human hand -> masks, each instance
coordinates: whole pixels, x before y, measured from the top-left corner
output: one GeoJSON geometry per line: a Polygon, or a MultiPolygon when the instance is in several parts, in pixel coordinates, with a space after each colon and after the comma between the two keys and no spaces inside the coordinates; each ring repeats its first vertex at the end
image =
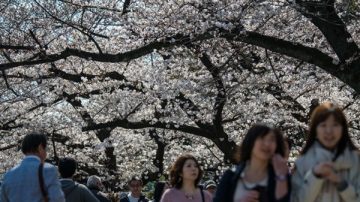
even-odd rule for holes
{"type": "Polygon", "coordinates": [[[275,154],[272,159],[272,164],[276,175],[279,176],[286,176],[288,174],[289,170],[288,165],[287,167],[287,162],[281,155],[277,154],[275,154]]]}
{"type": "Polygon", "coordinates": [[[330,175],[333,170],[333,163],[331,162],[323,162],[318,164],[314,167],[313,171],[315,175],[325,178],[329,175],[330,175]]]}
{"type": "Polygon", "coordinates": [[[334,166],[332,162],[322,162],[324,163],[319,163],[316,167],[315,165],[314,172],[315,174],[320,176],[324,178],[325,179],[329,180],[331,182],[335,183],[339,183],[341,180],[341,178],[337,175],[335,169],[334,171],[334,166]]]}

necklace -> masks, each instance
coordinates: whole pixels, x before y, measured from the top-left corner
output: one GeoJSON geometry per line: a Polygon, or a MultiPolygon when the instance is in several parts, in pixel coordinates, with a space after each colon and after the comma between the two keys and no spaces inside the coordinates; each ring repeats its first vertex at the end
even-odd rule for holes
{"type": "Polygon", "coordinates": [[[181,193],[182,191],[186,199],[190,200],[194,200],[195,198],[195,196],[197,192],[196,186],[195,189],[191,188],[192,189],[187,189],[187,192],[185,189],[181,189],[181,193]]]}
{"type": "Polygon", "coordinates": [[[186,194],[185,192],[185,195],[186,199],[193,200],[194,199],[194,195],[192,194],[186,194]]]}

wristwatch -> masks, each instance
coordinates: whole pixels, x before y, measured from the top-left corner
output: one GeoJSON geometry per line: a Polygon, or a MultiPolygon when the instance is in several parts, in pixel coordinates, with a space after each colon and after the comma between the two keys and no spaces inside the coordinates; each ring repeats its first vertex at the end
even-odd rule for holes
{"type": "Polygon", "coordinates": [[[281,181],[286,181],[287,179],[287,175],[276,175],[276,180],[281,181]]]}

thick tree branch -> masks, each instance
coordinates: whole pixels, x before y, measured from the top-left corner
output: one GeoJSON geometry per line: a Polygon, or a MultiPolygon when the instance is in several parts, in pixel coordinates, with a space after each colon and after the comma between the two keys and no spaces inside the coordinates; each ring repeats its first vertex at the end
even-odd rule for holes
{"type": "Polygon", "coordinates": [[[298,9],[304,16],[308,17],[313,24],[318,27],[325,37],[339,58],[341,62],[345,64],[347,60],[348,60],[355,56],[360,54],[359,48],[348,31],[345,24],[340,18],[337,14],[335,7],[335,0],[308,1],[300,0],[296,0],[296,2],[302,9],[298,9]]]}
{"type": "Polygon", "coordinates": [[[253,32],[247,32],[247,37],[242,37],[236,38],[230,35],[226,37],[230,40],[235,40],[250,44],[264,48],[280,54],[298,59],[317,66],[321,68],[344,82],[354,89],[355,91],[360,92],[360,82],[357,81],[360,76],[360,68],[345,68],[343,64],[339,65],[337,61],[333,58],[323,53],[317,49],[304,46],[300,44],[294,43],[280,39],[268,36],[263,35],[253,32]]]}
{"type": "Polygon", "coordinates": [[[285,109],[290,111],[292,116],[298,121],[306,124],[308,120],[305,114],[305,108],[298,102],[293,98],[287,94],[281,86],[274,84],[269,84],[265,89],[266,91],[272,95],[283,105],[285,109]]]}
{"type": "Polygon", "coordinates": [[[0,50],[2,49],[17,50],[35,50],[35,47],[31,46],[26,46],[14,45],[10,45],[0,44],[0,50]]]}
{"type": "Polygon", "coordinates": [[[122,13],[121,12],[123,11],[118,9],[112,8],[111,8],[100,6],[89,5],[79,4],[72,2],[64,0],[58,0],[67,4],[68,4],[79,7],[85,9],[96,9],[109,11],[122,13]]]}
{"type": "Polygon", "coordinates": [[[215,99],[214,110],[214,118],[213,123],[217,130],[217,132],[223,133],[224,131],[223,127],[222,126],[222,114],[224,106],[226,102],[226,90],[222,81],[222,79],[220,75],[220,69],[214,65],[212,63],[209,57],[206,53],[203,53],[201,57],[200,58],[201,61],[210,73],[212,75],[217,91],[217,95],[215,99]]]}
{"type": "Polygon", "coordinates": [[[153,128],[157,128],[166,129],[188,133],[196,135],[207,138],[211,138],[211,136],[203,130],[199,128],[191,126],[178,124],[176,123],[171,122],[167,123],[158,122],[152,123],[152,121],[147,121],[145,120],[137,122],[131,122],[125,119],[124,120],[118,119],[113,119],[115,120],[106,123],[102,123],[86,126],[81,129],[84,131],[97,130],[105,128],[118,127],[120,127],[128,129],[134,129],[153,128]]]}
{"type": "Polygon", "coordinates": [[[130,0],[125,0],[125,1],[123,5],[123,9],[122,14],[123,15],[129,12],[128,8],[130,5],[130,0]]]}
{"type": "Polygon", "coordinates": [[[114,54],[102,54],[89,52],[81,50],[68,48],[57,54],[47,55],[45,59],[0,64],[0,70],[8,69],[20,66],[33,65],[53,62],[73,56],[101,62],[109,62],[113,63],[118,62],[128,62],[134,59],[141,57],[150,53],[155,49],[169,48],[174,46],[186,44],[195,41],[200,41],[213,38],[213,33],[218,29],[220,33],[219,37],[223,37],[230,41],[238,41],[261,47],[283,55],[295,58],[317,66],[338,78],[358,92],[360,92],[360,82],[356,82],[360,74],[360,69],[350,69],[338,64],[336,60],[315,48],[311,48],[300,44],[269,36],[264,35],[254,32],[245,32],[237,28],[229,31],[218,28],[208,29],[206,33],[190,38],[190,36],[176,35],[161,41],[156,41],[134,50],[122,53],[114,54]],[[244,34],[238,34],[242,32],[244,34]]]}
{"type": "Polygon", "coordinates": [[[18,144],[12,144],[2,147],[0,147],[0,151],[4,151],[12,148],[17,147],[20,145],[18,144]]]}
{"type": "Polygon", "coordinates": [[[147,174],[143,174],[143,178],[144,182],[152,181],[156,181],[164,172],[164,157],[166,144],[160,140],[160,138],[156,130],[157,129],[151,129],[149,132],[150,137],[154,140],[157,145],[157,147],[155,157],[153,160],[153,165],[157,167],[159,169],[158,170],[154,172],[148,171],[147,174]]]}
{"type": "Polygon", "coordinates": [[[197,119],[199,118],[195,115],[199,113],[200,113],[200,109],[189,99],[185,97],[185,95],[181,92],[174,98],[179,101],[179,105],[182,109],[187,115],[190,119],[196,123],[196,125],[203,129],[207,129],[211,128],[210,124],[204,123],[200,120],[197,119]]]}

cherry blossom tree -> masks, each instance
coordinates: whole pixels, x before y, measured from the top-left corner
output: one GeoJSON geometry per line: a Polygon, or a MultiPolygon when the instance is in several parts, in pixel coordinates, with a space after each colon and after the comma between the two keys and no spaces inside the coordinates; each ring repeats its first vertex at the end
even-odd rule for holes
{"type": "Polygon", "coordinates": [[[218,175],[220,171],[236,161],[234,154],[240,144],[243,133],[254,123],[261,122],[279,127],[293,140],[296,146],[293,152],[294,157],[304,141],[309,117],[312,109],[320,102],[327,100],[334,101],[342,106],[349,119],[350,128],[355,140],[359,140],[360,123],[359,119],[360,67],[360,9],[358,1],[312,0],[222,0],[115,1],[111,0],[83,1],[72,0],[5,0],[0,3],[0,69],[2,73],[0,106],[1,134],[0,151],[1,173],[12,166],[22,157],[17,149],[24,134],[36,129],[49,135],[50,159],[54,161],[63,156],[72,156],[79,160],[81,172],[106,176],[112,189],[118,189],[128,177],[134,174],[142,175],[145,180],[153,180],[164,174],[176,156],[183,152],[192,152],[199,158],[205,169],[218,175]]]}

